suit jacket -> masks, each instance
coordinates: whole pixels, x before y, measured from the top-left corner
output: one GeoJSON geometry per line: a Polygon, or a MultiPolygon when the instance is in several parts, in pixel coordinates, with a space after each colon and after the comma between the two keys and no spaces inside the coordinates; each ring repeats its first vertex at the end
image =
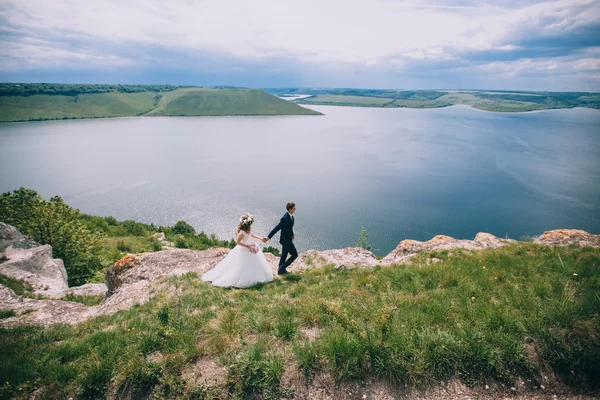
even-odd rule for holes
{"type": "Polygon", "coordinates": [[[269,233],[268,238],[272,238],[280,229],[281,231],[280,240],[280,244],[289,244],[293,243],[292,239],[294,236],[293,229],[294,221],[290,214],[286,212],[281,219],[278,225],[269,233]]]}

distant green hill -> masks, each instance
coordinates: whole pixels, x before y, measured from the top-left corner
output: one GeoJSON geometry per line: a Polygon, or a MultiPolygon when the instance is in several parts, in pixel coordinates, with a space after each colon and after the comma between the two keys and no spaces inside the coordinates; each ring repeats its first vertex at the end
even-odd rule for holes
{"type": "Polygon", "coordinates": [[[311,97],[295,99],[294,103],[303,104],[366,107],[403,108],[435,108],[461,104],[471,106],[478,109],[497,112],[517,112],[552,109],[583,107],[600,109],[600,94],[585,92],[545,92],[473,90],[412,90],[333,88],[273,88],[265,91],[278,96],[292,95],[310,95],[311,97]]]}
{"type": "Polygon", "coordinates": [[[178,90],[164,94],[155,109],[148,113],[148,115],[180,116],[257,115],[317,115],[321,113],[297,105],[269,94],[263,90],[251,89],[223,89],[190,88],[178,90]]]}
{"type": "Polygon", "coordinates": [[[215,89],[180,87],[161,85],[144,86],[136,85],[75,85],[53,84],[11,84],[1,83],[0,88],[0,122],[7,122],[66,119],[116,117],[148,115],[191,116],[256,115],[320,115],[315,111],[311,110],[256,89],[215,89]]]}

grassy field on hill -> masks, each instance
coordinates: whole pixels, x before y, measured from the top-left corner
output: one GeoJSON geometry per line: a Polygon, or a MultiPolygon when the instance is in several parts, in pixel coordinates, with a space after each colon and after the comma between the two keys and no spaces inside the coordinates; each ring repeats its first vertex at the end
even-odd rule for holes
{"type": "Polygon", "coordinates": [[[150,92],[132,93],[125,93],[114,92],[110,93],[85,94],[72,96],[56,95],[0,96],[0,122],[55,119],[137,116],[147,113],[155,107],[154,94],[150,92]]]}
{"type": "Polygon", "coordinates": [[[261,90],[241,89],[217,89],[170,87],[166,86],[130,86],[100,85],[0,84],[0,122],[11,122],[62,119],[115,117],[150,115],[204,116],[217,115],[318,115],[319,113],[278,98],[261,90]]]}
{"type": "Polygon", "coordinates": [[[261,90],[251,89],[230,89],[187,88],[165,93],[160,100],[157,107],[147,115],[182,116],[216,116],[239,115],[319,115],[320,113],[297,105],[292,102],[280,99],[261,90]]]}
{"type": "Polygon", "coordinates": [[[600,109],[600,94],[596,93],[550,92],[514,92],[492,91],[462,90],[387,90],[365,89],[333,89],[311,88],[285,88],[281,89],[267,89],[270,93],[278,95],[313,95],[310,97],[293,101],[299,104],[330,105],[347,106],[428,108],[443,107],[459,104],[468,105],[481,110],[500,112],[518,112],[551,109],[582,107],[600,109]]]}
{"type": "Polygon", "coordinates": [[[505,393],[520,379],[528,389],[543,396],[560,384],[589,393],[600,388],[600,249],[540,246],[521,242],[504,248],[472,252],[461,250],[420,254],[413,264],[339,271],[331,267],[286,276],[248,290],[222,289],[205,283],[194,273],[168,278],[163,290],[148,303],[108,316],[92,319],[78,326],[26,327],[0,330],[2,358],[0,398],[26,399],[35,390],[37,398],[104,398],[108,390],[119,398],[141,398],[151,393],[159,399],[250,398],[291,398],[320,374],[330,374],[338,384],[379,380],[398,388],[435,386],[454,378],[474,387],[487,385],[505,393]],[[222,378],[212,385],[193,380],[194,372],[209,367],[212,372],[222,368],[222,378]],[[286,378],[297,375],[301,381],[286,378]]]}

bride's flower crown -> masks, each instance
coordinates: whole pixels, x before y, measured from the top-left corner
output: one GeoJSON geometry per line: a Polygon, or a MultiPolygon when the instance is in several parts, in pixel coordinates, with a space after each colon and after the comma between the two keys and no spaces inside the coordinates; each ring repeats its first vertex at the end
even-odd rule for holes
{"type": "Polygon", "coordinates": [[[254,215],[250,213],[246,213],[240,217],[240,226],[245,229],[249,228],[253,223],[254,221],[254,215]]]}

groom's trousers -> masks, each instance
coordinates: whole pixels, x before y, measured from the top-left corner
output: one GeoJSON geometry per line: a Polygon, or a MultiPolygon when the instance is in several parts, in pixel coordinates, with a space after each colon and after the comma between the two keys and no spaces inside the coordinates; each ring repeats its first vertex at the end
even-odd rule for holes
{"type": "Polygon", "coordinates": [[[284,270],[298,257],[298,253],[292,241],[288,243],[282,244],[282,251],[279,263],[279,270],[284,270]],[[286,261],[288,254],[291,254],[290,258],[286,261]]]}

